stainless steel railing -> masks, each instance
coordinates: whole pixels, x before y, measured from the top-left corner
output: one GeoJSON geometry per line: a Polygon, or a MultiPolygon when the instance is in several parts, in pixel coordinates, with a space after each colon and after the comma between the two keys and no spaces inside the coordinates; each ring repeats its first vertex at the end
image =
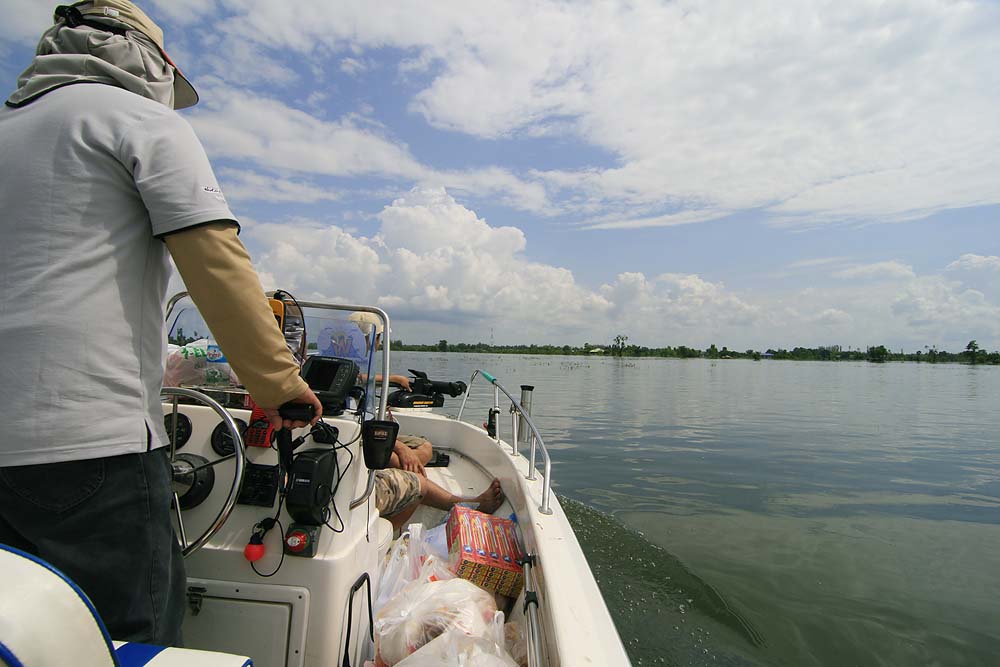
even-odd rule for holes
{"type": "Polygon", "coordinates": [[[480,375],[492,384],[494,389],[494,403],[491,413],[496,415],[494,438],[497,444],[501,444],[499,412],[500,395],[501,391],[511,402],[510,412],[512,437],[511,448],[514,455],[518,454],[520,431],[519,424],[523,423],[530,431],[530,441],[529,464],[527,480],[536,480],[536,451],[540,450],[543,458],[543,480],[542,501],[538,510],[544,514],[551,514],[550,498],[551,494],[551,461],[542,437],[532,421],[530,414],[514,396],[504,388],[500,382],[488,372],[478,369],[473,372],[465,393],[457,419],[461,419],[476,378],[480,375]]]}
{"type": "Polygon", "coordinates": [[[528,667],[542,667],[542,640],[540,628],[539,609],[539,599],[537,593],[537,585],[535,581],[534,572],[537,556],[530,554],[526,554],[524,559],[523,566],[525,585],[525,599],[524,610],[528,621],[527,625],[526,642],[528,646],[528,667]]]}

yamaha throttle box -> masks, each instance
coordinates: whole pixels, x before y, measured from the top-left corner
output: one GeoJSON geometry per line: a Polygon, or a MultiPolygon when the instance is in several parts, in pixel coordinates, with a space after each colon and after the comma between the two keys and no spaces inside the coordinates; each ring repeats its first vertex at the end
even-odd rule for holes
{"type": "Polygon", "coordinates": [[[329,515],[328,508],[333,496],[334,490],[333,486],[337,477],[337,451],[330,449],[316,449],[304,451],[295,456],[289,475],[288,489],[285,501],[287,511],[297,523],[308,525],[322,525],[329,515]]]}

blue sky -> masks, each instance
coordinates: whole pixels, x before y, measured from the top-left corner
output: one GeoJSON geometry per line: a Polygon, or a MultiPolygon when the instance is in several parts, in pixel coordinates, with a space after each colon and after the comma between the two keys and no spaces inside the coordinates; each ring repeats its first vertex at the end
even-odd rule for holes
{"type": "MultiPolygon", "coordinates": [[[[826,345],[962,349],[971,338],[990,350],[1000,348],[1000,11],[998,2],[928,0],[808,2],[502,2],[470,8],[466,2],[241,2],[234,0],[149,0],[142,5],[165,30],[167,49],[200,91],[202,103],[185,113],[205,145],[266,286],[286,288],[300,298],[376,303],[392,316],[394,339],[599,344],[622,332],[639,344],[755,348],[826,345]]],[[[35,0],[0,0],[7,20],[0,27],[0,77],[10,91],[50,18],[51,6],[35,0]]]]}

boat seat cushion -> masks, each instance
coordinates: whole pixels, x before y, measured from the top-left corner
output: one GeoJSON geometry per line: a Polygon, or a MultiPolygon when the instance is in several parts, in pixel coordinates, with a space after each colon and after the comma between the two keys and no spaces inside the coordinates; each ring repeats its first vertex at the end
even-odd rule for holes
{"type": "Polygon", "coordinates": [[[253,663],[249,658],[228,654],[180,648],[169,648],[137,643],[114,642],[117,657],[120,667],[252,667],[253,663]]]}
{"type": "Polygon", "coordinates": [[[39,667],[53,665],[85,665],[89,667],[235,667],[249,667],[253,664],[248,658],[226,654],[112,641],[94,606],[84,592],[64,574],[42,559],[4,544],[0,544],[0,667],[39,667]]]}

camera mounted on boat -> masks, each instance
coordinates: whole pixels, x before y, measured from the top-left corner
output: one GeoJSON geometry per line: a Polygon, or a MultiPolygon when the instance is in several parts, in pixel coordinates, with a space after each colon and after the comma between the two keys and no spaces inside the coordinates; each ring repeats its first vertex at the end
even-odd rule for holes
{"type": "Polygon", "coordinates": [[[408,371],[415,377],[411,382],[411,390],[400,389],[389,394],[386,402],[390,407],[405,408],[419,408],[442,407],[444,403],[444,394],[455,397],[465,394],[468,385],[461,381],[438,381],[429,379],[426,372],[410,369],[408,371]]]}

